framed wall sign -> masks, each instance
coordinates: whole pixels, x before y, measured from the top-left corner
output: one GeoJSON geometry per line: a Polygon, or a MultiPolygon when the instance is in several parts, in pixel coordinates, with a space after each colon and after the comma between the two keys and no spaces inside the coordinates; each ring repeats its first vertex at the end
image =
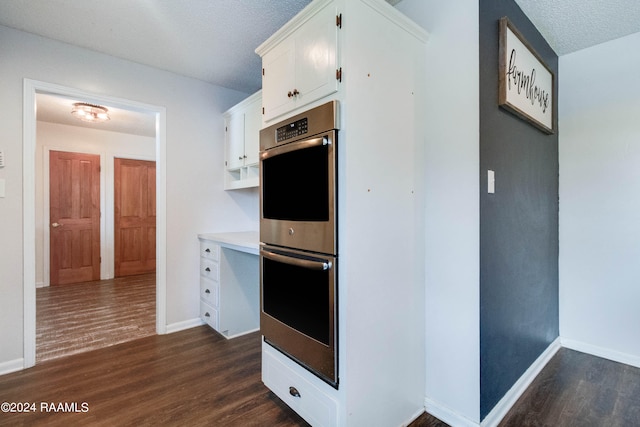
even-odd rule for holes
{"type": "Polygon", "coordinates": [[[522,35],[507,18],[502,17],[499,24],[499,105],[548,134],[554,133],[554,81],[555,77],[552,71],[522,35]]]}

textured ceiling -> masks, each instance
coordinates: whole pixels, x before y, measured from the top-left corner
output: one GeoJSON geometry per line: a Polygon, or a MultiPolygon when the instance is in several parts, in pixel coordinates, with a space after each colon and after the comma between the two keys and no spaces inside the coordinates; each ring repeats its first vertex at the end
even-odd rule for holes
{"type": "Polygon", "coordinates": [[[618,38],[640,31],[640,0],[515,0],[556,53],[560,56],[618,38]]]}
{"type": "MultiPolygon", "coordinates": [[[[0,24],[197,79],[251,94],[261,87],[260,60],[253,50],[312,0],[27,0],[0,0],[0,24]]],[[[561,55],[640,31],[640,0],[515,0],[556,52],[561,55]]],[[[66,115],[50,115],[44,110],[47,105],[57,105],[44,97],[38,107],[43,120],[57,120],[66,115]]],[[[386,0],[393,5],[402,0],[386,0]]],[[[137,134],[147,134],[148,130],[139,130],[137,134]]],[[[111,119],[109,126],[115,126],[117,122],[111,119]]]]}
{"type": "Polygon", "coordinates": [[[199,0],[177,1],[141,0],[0,0],[0,24],[40,35],[122,58],[245,92],[252,93],[260,88],[260,60],[253,50],[311,1],[309,0],[199,0]]]}

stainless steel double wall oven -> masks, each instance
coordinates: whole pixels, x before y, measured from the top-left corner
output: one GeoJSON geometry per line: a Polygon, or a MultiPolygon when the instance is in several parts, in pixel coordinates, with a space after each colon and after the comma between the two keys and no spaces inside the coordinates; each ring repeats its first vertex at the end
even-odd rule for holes
{"type": "Polygon", "coordinates": [[[337,331],[337,277],[338,259],[337,236],[337,163],[338,101],[332,101],[264,129],[260,133],[260,198],[261,330],[266,342],[291,358],[333,386],[338,388],[337,331]]]}

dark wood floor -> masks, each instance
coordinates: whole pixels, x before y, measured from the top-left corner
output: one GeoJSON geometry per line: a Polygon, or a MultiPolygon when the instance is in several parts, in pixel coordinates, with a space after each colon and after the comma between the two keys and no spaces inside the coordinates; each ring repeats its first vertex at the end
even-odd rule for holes
{"type": "Polygon", "coordinates": [[[564,348],[556,354],[514,406],[500,424],[501,427],[546,426],[572,426],[587,427],[591,426],[622,427],[640,426],[640,369],[564,348]]]}
{"type": "Polygon", "coordinates": [[[155,327],[156,277],[154,273],[106,280],[66,285],[53,286],[36,289],[36,363],[52,359],[108,346],[156,334],[155,327]]]}
{"type": "MultiPolygon", "coordinates": [[[[557,427],[633,427],[640,426],[640,369],[564,348],[562,348],[550,361],[500,423],[499,427],[523,427],[532,426],[557,427]]],[[[448,425],[427,414],[424,414],[409,427],[444,427],[448,425]]]]}
{"type": "Polygon", "coordinates": [[[261,381],[260,335],[254,332],[228,341],[205,325],[168,335],[157,335],[101,349],[44,362],[32,368],[0,377],[0,402],[37,402],[37,411],[29,413],[0,413],[0,425],[22,426],[70,426],[74,425],[123,426],[302,426],[308,425],[264,386],[261,381]],[[77,403],[80,413],[44,412],[40,410],[40,402],[77,403]],[[83,401],[89,410],[82,414],[83,401]]]}
{"type": "MultiPolygon", "coordinates": [[[[309,426],[261,383],[260,334],[255,332],[229,341],[205,325],[168,335],[156,335],[96,350],[43,362],[32,368],[0,377],[0,402],[36,403],[35,411],[26,413],[0,413],[0,425],[23,426],[64,426],[75,425],[120,426],[275,426],[294,427],[309,426]],[[66,404],[78,412],[43,410],[43,401],[47,406],[66,404]]],[[[553,358],[500,424],[504,427],[539,426],[640,426],[640,369],[616,363],[562,348],[553,358]]],[[[425,413],[409,427],[442,427],[447,425],[425,413]]]]}

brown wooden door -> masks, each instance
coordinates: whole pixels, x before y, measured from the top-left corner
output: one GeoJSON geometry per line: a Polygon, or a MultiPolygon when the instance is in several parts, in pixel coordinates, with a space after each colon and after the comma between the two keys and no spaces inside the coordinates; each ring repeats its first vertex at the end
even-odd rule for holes
{"type": "Polygon", "coordinates": [[[53,151],[50,152],[50,285],[57,285],[89,281],[100,280],[100,155],[53,151]]]}
{"type": "Polygon", "coordinates": [[[114,164],[114,194],[115,276],[119,277],[154,272],[156,267],[156,162],[116,158],[114,164]]]}

